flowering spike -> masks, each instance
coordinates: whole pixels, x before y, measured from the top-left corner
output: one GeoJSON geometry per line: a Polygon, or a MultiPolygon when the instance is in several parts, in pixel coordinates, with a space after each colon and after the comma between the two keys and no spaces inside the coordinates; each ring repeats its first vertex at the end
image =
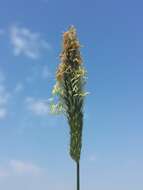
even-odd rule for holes
{"type": "Polygon", "coordinates": [[[57,95],[59,98],[60,105],[60,109],[63,109],[66,114],[66,115],[70,129],[70,154],[73,160],[74,160],[78,163],[80,159],[81,148],[82,144],[82,139],[83,117],[83,109],[84,97],[88,94],[84,91],[84,87],[86,80],[85,73],[86,75],[85,69],[83,68],[81,55],[80,54],[80,44],[77,38],[76,30],[74,26],[70,26],[68,30],[69,31],[64,32],[63,35],[62,53],[60,55],[61,62],[58,67],[56,74],[56,84],[53,90],[53,93],[57,95]]]}

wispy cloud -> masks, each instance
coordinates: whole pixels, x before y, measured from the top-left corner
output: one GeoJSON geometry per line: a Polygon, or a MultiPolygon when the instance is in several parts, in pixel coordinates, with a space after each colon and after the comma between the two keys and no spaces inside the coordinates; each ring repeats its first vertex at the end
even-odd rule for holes
{"type": "Polygon", "coordinates": [[[36,59],[41,55],[42,51],[42,50],[49,49],[50,49],[50,47],[49,43],[41,38],[40,34],[38,33],[31,32],[28,28],[16,26],[17,25],[13,25],[10,29],[10,36],[11,42],[13,46],[14,50],[14,55],[18,56],[19,55],[24,55],[32,59],[36,59]]]}
{"type": "Polygon", "coordinates": [[[5,77],[2,71],[0,69],[0,83],[4,81],[5,79],[5,77]]]}
{"type": "Polygon", "coordinates": [[[7,109],[2,107],[0,107],[0,119],[4,119],[7,115],[7,109]]]}
{"type": "Polygon", "coordinates": [[[96,161],[96,156],[94,155],[90,155],[89,157],[89,161],[93,162],[96,161]]]}
{"type": "Polygon", "coordinates": [[[43,80],[44,79],[48,79],[52,77],[52,75],[48,67],[46,66],[44,66],[43,68],[42,75],[43,80]]]}
{"type": "Polygon", "coordinates": [[[42,173],[43,169],[40,167],[30,162],[27,162],[19,160],[10,160],[4,167],[0,167],[0,177],[4,177],[16,175],[38,175],[42,173]]]}
{"type": "Polygon", "coordinates": [[[42,79],[50,81],[52,79],[54,79],[54,75],[52,75],[52,73],[48,66],[46,65],[38,67],[37,68],[35,64],[35,67],[32,69],[30,74],[28,74],[30,75],[26,77],[26,82],[28,83],[32,83],[38,81],[42,79]]]}
{"type": "Polygon", "coordinates": [[[49,106],[48,101],[39,99],[38,100],[31,97],[27,97],[29,98],[26,98],[26,103],[27,109],[33,113],[33,114],[41,116],[45,116],[45,115],[49,114],[49,106]]]}
{"type": "Polygon", "coordinates": [[[48,2],[49,4],[49,0],[42,0],[42,2],[47,4],[48,2]]]}
{"type": "Polygon", "coordinates": [[[0,106],[6,105],[10,96],[10,95],[6,90],[5,85],[0,83],[0,106]]]}
{"type": "Polygon", "coordinates": [[[0,70],[0,120],[5,118],[7,115],[7,104],[10,97],[10,95],[7,91],[4,83],[5,79],[4,75],[0,70]]]}
{"type": "Polygon", "coordinates": [[[20,92],[24,89],[24,85],[22,83],[18,82],[16,85],[15,89],[14,90],[15,93],[19,93],[20,92]]]}
{"type": "Polygon", "coordinates": [[[24,173],[30,174],[34,174],[34,175],[39,173],[41,170],[41,168],[33,164],[34,163],[25,162],[18,160],[11,160],[10,162],[10,166],[13,172],[20,174],[26,174],[24,173]]]}
{"type": "Polygon", "coordinates": [[[8,171],[4,169],[0,169],[0,177],[5,177],[9,176],[9,172],[8,171]]]}
{"type": "Polygon", "coordinates": [[[3,35],[5,32],[3,29],[0,29],[0,35],[3,35]]]}

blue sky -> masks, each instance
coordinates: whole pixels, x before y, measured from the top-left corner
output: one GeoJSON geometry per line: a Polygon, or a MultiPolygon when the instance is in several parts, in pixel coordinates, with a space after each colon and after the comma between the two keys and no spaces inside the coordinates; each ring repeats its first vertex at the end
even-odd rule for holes
{"type": "Polygon", "coordinates": [[[142,0],[122,0],[118,1],[114,0],[75,0],[71,1],[63,0],[20,0],[6,1],[1,0],[0,3],[0,146],[0,189],[5,190],[73,190],[75,187],[75,165],[68,154],[69,142],[69,130],[66,121],[63,116],[50,116],[47,101],[51,94],[52,87],[55,82],[54,76],[56,68],[59,62],[59,55],[61,48],[62,32],[66,31],[69,25],[74,24],[77,30],[80,41],[84,46],[81,51],[83,56],[85,66],[88,72],[87,90],[91,93],[86,99],[83,138],[83,146],[81,160],[81,186],[82,190],[115,190],[143,190],[143,184],[142,180],[143,174],[143,141],[142,137],[143,131],[143,99],[143,56],[142,52],[143,48],[143,14],[142,10],[143,4],[142,0]]]}

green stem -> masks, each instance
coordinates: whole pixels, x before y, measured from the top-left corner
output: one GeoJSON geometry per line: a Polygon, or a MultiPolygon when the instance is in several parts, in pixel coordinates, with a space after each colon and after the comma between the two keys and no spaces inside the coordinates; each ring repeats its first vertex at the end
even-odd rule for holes
{"type": "Polygon", "coordinates": [[[75,164],[77,164],[77,190],[80,190],[80,166],[79,161],[75,164]]]}

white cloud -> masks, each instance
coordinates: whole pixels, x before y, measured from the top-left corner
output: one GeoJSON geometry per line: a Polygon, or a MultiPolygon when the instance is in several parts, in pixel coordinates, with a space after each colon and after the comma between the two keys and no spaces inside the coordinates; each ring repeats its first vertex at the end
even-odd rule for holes
{"type": "Polygon", "coordinates": [[[43,169],[34,164],[30,162],[27,162],[19,160],[11,160],[4,166],[6,167],[0,167],[0,177],[4,177],[18,175],[38,175],[42,173],[43,169]]]}
{"type": "Polygon", "coordinates": [[[47,101],[45,100],[37,100],[33,98],[30,98],[30,97],[26,99],[26,102],[28,110],[29,110],[36,115],[43,116],[48,114],[49,112],[49,105],[47,101]]]}
{"type": "Polygon", "coordinates": [[[14,26],[11,27],[10,32],[11,43],[12,43],[14,50],[14,55],[16,55],[17,56],[22,54],[28,57],[33,59],[37,59],[40,55],[42,50],[51,48],[50,47],[50,46],[45,40],[41,39],[40,35],[38,33],[34,33],[29,30],[28,28],[20,27],[14,25],[14,26]]]}

